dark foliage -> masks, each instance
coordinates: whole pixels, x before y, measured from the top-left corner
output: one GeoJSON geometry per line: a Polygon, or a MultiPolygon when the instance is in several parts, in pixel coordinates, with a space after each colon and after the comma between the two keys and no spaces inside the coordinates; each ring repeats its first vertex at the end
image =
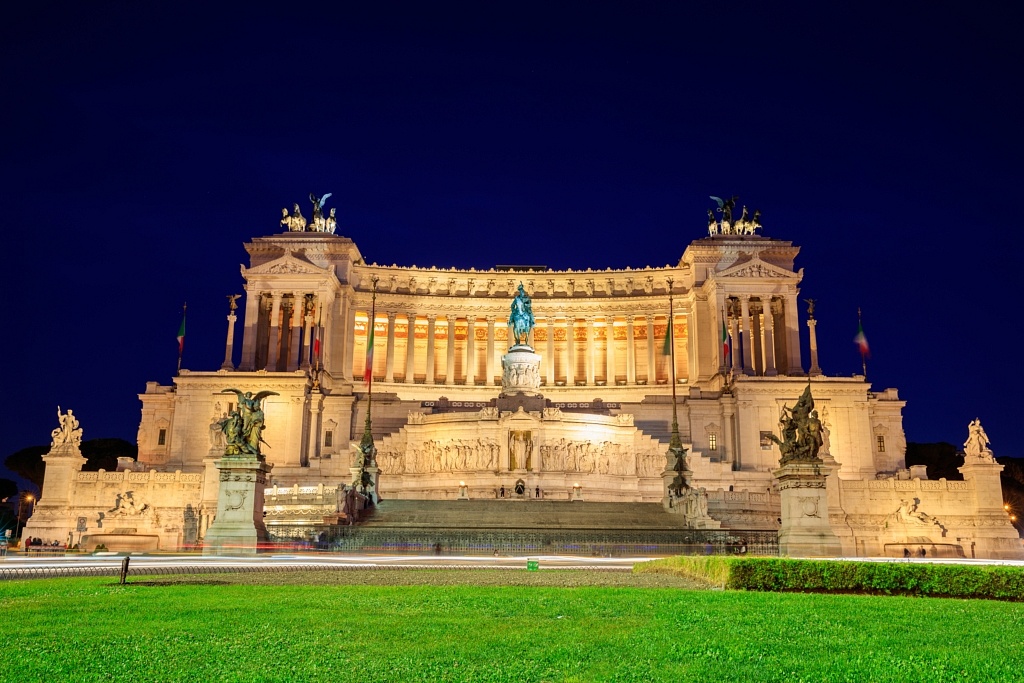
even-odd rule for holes
{"type": "MultiPolygon", "coordinates": [[[[96,471],[103,469],[110,471],[116,470],[118,457],[126,457],[137,458],[138,450],[136,445],[119,438],[101,439],[82,441],[81,452],[87,461],[83,466],[83,471],[96,471]]],[[[41,491],[45,470],[42,458],[49,450],[49,446],[32,446],[20,450],[8,456],[4,462],[5,466],[13,472],[32,482],[41,491]]]]}
{"type": "Polygon", "coordinates": [[[908,443],[906,450],[906,463],[907,467],[914,465],[927,465],[928,479],[933,480],[944,478],[948,480],[964,480],[957,468],[963,465],[963,457],[959,453],[957,447],[948,443],[941,442],[937,443],[908,443]]]}

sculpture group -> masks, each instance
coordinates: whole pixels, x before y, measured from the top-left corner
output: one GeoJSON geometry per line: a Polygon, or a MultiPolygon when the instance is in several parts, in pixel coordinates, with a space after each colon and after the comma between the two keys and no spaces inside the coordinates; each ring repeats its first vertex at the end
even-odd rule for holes
{"type": "Polygon", "coordinates": [[[814,407],[809,383],[795,405],[791,410],[784,404],[780,417],[782,439],[771,434],[770,439],[780,447],[780,464],[784,465],[791,461],[812,462],[821,462],[818,453],[823,443],[822,424],[814,407]]]}
{"type": "Polygon", "coordinates": [[[82,431],[77,420],[70,409],[62,415],[59,405],[57,414],[58,418],[59,426],[51,432],[52,441],[51,448],[65,447],[68,448],[75,448],[81,446],[82,436],[82,431]]]}
{"type": "Polygon", "coordinates": [[[333,193],[328,193],[319,198],[311,192],[309,196],[313,206],[313,217],[309,223],[302,213],[298,203],[293,204],[293,212],[289,214],[287,208],[282,208],[282,217],[279,224],[290,232],[323,232],[335,234],[337,227],[336,209],[332,208],[326,218],[323,213],[323,208],[327,200],[333,193]]]}
{"type": "Polygon", "coordinates": [[[532,303],[521,282],[517,288],[517,292],[511,304],[511,311],[508,324],[511,328],[516,346],[527,345],[529,340],[529,334],[535,325],[535,320],[532,310],[532,303]]]}
{"type": "Polygon", "coordinates": [[[238,456],[261,457],[261,443],[266,443],[261,433],[265,429],[262,402],[266,397],[279,394],[271,391],[262,391],[255,394],[234,389],[225,389],[221,393],[235,393],[238,400],[236,409],[231,411],[226,418],[218,423],[225,436],[225,456],[238,456]]]}
{"type": "Polygon", "coordinates": [[[764,228],[760,223],[761,211],[756,209],[752,217],[748,217],[747,207],[743,205],[741,215],[737,220],[733,221],[733,211],[739,196],[733,196],[726,200],[712,195],[710,198],[715,201],[718,205],[714,212],[708,209],[709,222],[708,227],[709,235],[754,235],[756,230],[764,228]],[[715,212],[722,214],[721,220],[716,219],[715,212]]]}

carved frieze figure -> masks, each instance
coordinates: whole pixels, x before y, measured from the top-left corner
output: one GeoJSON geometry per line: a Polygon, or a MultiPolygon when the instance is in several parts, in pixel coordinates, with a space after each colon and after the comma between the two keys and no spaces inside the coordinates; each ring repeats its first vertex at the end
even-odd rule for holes
{"type": "Polygon", "coordinates": [[[901,500],[900,505],[895,514],[896,520],[900,523],[917,526],[926,526],[937,525],[938,521],[934,518],[922,512],[918,508],[918,499],[909,500],[901,500]]]}
{"type": "Polygon", "coordinates": [[[129,516],[140,515],[146,513],[149,509],[148,504],[138,504],[135,499],[133,491],[125,491],[127,492],[117,494],[114,507],[108,511],[108,515],[129,516]]]}
{"type": "Polygon", "coordinates": [[[989,447],[990,442],[986,433],[981,425],[979,418],[975,418],[968,426],[969,434],[967,439],[964,444],[964,452],[967,457],[972,458],[994,459],[991,451],[989,447]]]}
{"type": "Polygon", "coordinates": [[[781,440],[774,435],[769,436],[780,448],[780,464],[784,465],[792,461],[821,462],[818,453],[823,442],[822,427],[808,385],[792,410],[783,405],[780,417],[780,426],[783,437],[781,440]]]}
{"type": "Polygon", "coordinates": [[[73,416],[73,412],[70,409],[63,415],[58,405],[57,415],[59,426],[51,432],[52,442],[51,447],[55,447],[66,446],[74,448],[81,446],[82,436],[82,430],[77,419],[73,416]]]}
{"type": "Polygon", "coordinates": [[[266,397],[279,394],[271,391],[261,391],[254,395],[250,392],[245,392],[235,389],[225,389],[220,393],[235,393],[238,400],[237,407],[220,424],[226,440],[225,455],[260,456],[260,445],[267,442],[262,438],[262,432],[265,428],[264,421],[265,416],[262,407],[262,402],[266,397]]]}
{"type": "Polygon", "coordinates": [[[511,312],[508,323],[512,330],[516,346],[528,344],[529,334],[535,325],[531,299],[526,293],[523,284],[519,283],[518,292],[511,303],[511,312]]]}

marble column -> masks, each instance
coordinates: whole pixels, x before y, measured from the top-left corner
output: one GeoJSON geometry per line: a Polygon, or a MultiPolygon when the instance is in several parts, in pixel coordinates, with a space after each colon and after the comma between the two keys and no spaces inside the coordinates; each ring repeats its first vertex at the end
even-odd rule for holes
{"type": "Polygon", "coordinates": [[[785,301],[784,316],[787,333],[787,344],[789,375],[803,375],[799,335],[799,317],[797,296],[794,292],[786,295],[785,301]]]}
{"type": "Polygon", "coordinates": [[[307,313],[306,308],[306,300],[304,296],[302,303],[304,331],[303,338],[303,342],[299,367],[304,370],[308,370],[310,366],[310,348],[312,339],[315,305],[307,313]]]}
{"type": "MultiPolygon", "coordinates": [[[[337,344],[341,352],[339,357],[340,371],[343,378],[350,381],[353,379],[353,371],[355,348],[355,325],[356,309],[354,295],[346,292],[341,298],[338,304],[340,320],[345,322],[340,332],[341,338],[331,340],[335,335],[325,329],[325,334],[330,344],[337,344]]],[[[332,332],[337,325],[331,325],[332,332]]],[[[332,372],[337,371],[332,368],[332,372]]]]}
{"type": "Polygon", "coordinates": [[[572,316],[566,319],[567,331],[567,345],[566,386],[575,386],[575,337],[574,330],[575,320],[572,316]]]}
{"type": "Polygon", "coordinates": [[[778,375],[775,363],[774,326],[774,318],[771,299],[764,304],[764,336],[765,376],[774,376],[778,375]]]}
{"type": "Polygon", "coordinates": [[[395,325],[397,317],[397,312],[389,310],[386,314],[388,322],[387,333],[385,370],[385,382],[394,382],[395,341],[395,325]]]}
{"type": "Polygon", "coordinates": [[[426,358],[426,384],[435,384],[435,329],[437,316],[434,314],[428,314],[427,319],[427,335],[426,358]]]}
{"type": "Polygon", "coordinates": [[[810,363],[809,374],[816,376],[822,374],[818,362],[818,351],[816,333],[816,326],[817,322],[814,318],[807,319],[807,325],[809,329],[809,339],[810,363]]]}
{"type": "Polygon", "coordinates": [[[243,371],[251,371],[255,369],[255,363],[257,332],[259,317],[259,304],[262,297],[260,292],[246,290],[246,303],[243,336],[242,352],[239,367],[243,371]]]}
{"type": "Polygon", "coordinates": [[[407,323],[407,338],[406,361],[406,366],[404,382],[408,384],[413,384],[415,380],[415,326],[416,314],[410,311],[406,313],[407,323]]]}
{"type": "Polygon", "coordinates": [[[300,461],[300,466],[308,467],[311,460],[319,458],[320,432],[321,434],[319,416],[321,412],[322,408],[323,395],[317,392],[312,392],[310,396],[309,407],[309,418],[307,436],[307,451],[304,463],[300,461]]]}
{"type": "Polygon", "coordinates": [[[269,323],[269,331],[268,338],[269,342],[268,351],[268,360],[266,368],[269,371],[276,371],[277,369],[281,342],[280,335],[280,323],[282,296],[281,292],[277,292],[272,294],[272,302],[269,323]]]}
{"type": "Polygon", "coordinates": [[[301,362],[301,334],[304,322],[304,296],[299,292],[292,292],[292,299],[291,307],[290,340],[286,369],[289,371],[294,371],[298,369],[301,362]]]}
{"type": "Polygon", "coordinates": [[[491,315],[486,317],[487,325],[487,340],[486,351],[487,355],[485,360],[486,370],[486,386],[494,386],[494,378],[495,374],[494,370],[495,352],[495,330],[496,316],[491,315]]]}
{"type": "Polygon", "coordinates": [[[476,380],[475,376],[476,372],[475,329],[476,318],[474,314],[469,314],[467,318],[466,362],[465,369],[465,385],[474,387],[476,380]]]}
{"type": "Polygon", "coordinates": [[[615,351],[614,316],[605,315],[606,326],[606,378],[607,386],[616,386],[615,356],[615,351]]]}
{"type": "Polygon", "coordinates": [[[626,366],[627,384],[631,386],[635,384],[636,380],[635,361],[634,331],[635,315],[626,315],[626,366]]]}
{"type": "Polygon", "coordinates": [[[743,365],[745,374],[750,375],[754,375],[754,367],[752,361],[752,349],[751,318],[748,298],[745,296],[740,299],[741,307],[741,316],[742,332],[741,330],[743,365]]]}
{"type": "Polygon", "coordinates": [[[762,306],[759,302],[752,302],[750,307],[751,309],[751,328],[752,350],[753,360],[752,367],[756,375],[764,375],[762,331],[760,320],[761,316],[762,306]]]}
{"type": "Polygon", "coordinates": [[[555,360],[554,356],[555,352],[554,335],[554,317],[548,317],[546,321],[547,345],[547,358],[545,359],[546,367],[546,385],[550,387],[555,385],[555,360]]]}
{"type": "Polygon", "coordinates": [[[645,316],[647,329],[647,344],[648,370],[647,385],[655,385],[657,382],[657,374],[655,361],[656,359],[655,351],[656,344],[654,336],[654,317],[649,314],[645,316]]]}
{"type": "Polygon", "coordinates": [[[743,365],[740,350],[739,323],[737,307],[737,300],[733,299],[730,304],[730,339],[732,370],[734,374],[743,372],[743,365]]]}
{"type": "Polygon", "coordinates": [[[227,318],[228,324],[226,342],[225,359],[221,366],[221,370],[234,370],[234,366],[232,360],[233,350],[234,328],[237,317],[232,309],[227,318]]]}
{"type": "Polygon", "coordinates": [[[594,329],[595,320],[593,316],[586,317],[586,352],[585,359],[586,381],[588,386],[594,386],[595,382],[595,364],[596,359],[595,356],[596,348],[594,329]]]}
{"type": "Polygon", "coordinates": [[[448,338],[445,381],[445,385],[454,385],[455,381],[455,331],[456,315],[448,315],[446,318],[448,327],[447,334],[448,338]]]}

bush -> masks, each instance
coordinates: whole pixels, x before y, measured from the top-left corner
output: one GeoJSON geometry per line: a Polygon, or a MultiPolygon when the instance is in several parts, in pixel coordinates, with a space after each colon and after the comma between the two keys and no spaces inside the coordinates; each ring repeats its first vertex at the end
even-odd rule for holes
{"type": "Polygon", "coordinates": [[[634,571],[672,573],[698,579],[730,589],[785,592],[852,593],[1016,600],[1024,599],[1024,569],[1017,567],[931,564],[923,563],[834,561],[761,558],[693,557],[675,557],[636,565],[634,571]]]}

